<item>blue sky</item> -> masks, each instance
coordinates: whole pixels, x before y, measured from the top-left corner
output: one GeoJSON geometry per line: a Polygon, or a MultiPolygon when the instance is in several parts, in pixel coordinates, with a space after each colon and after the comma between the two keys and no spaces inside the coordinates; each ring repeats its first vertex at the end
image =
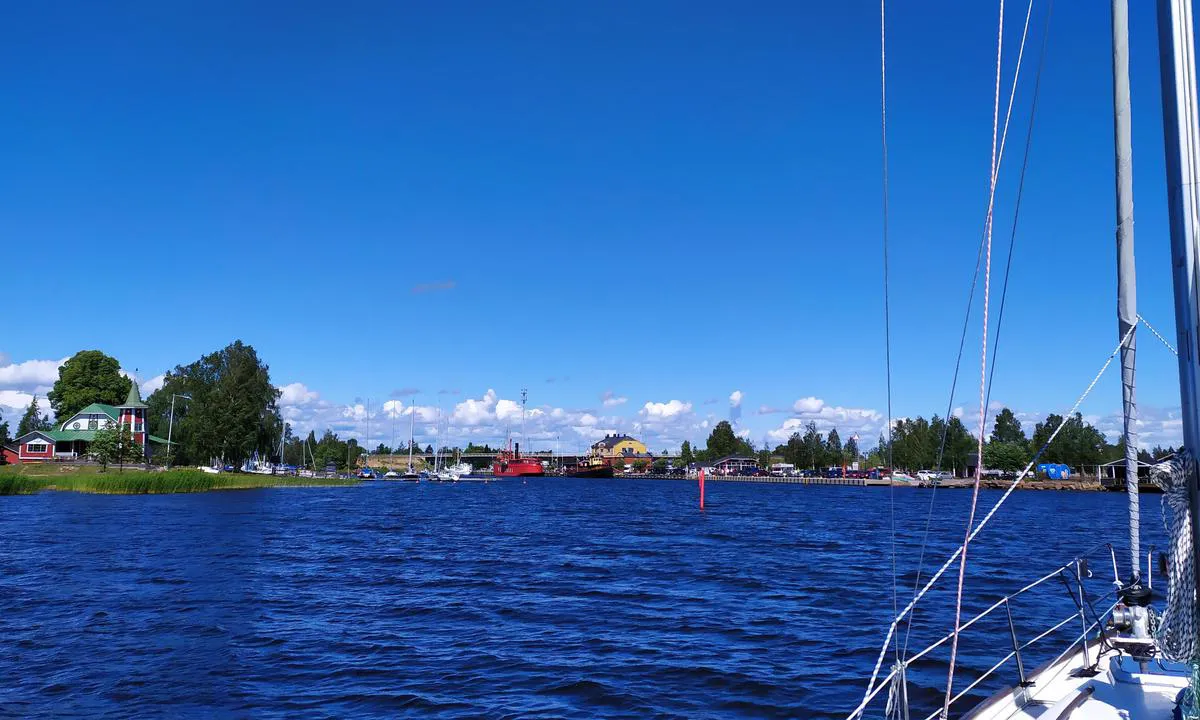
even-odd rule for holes
{"type": "MultiPolygon", "coordinates": [[[[704,438],[713,421],[731,417],[757,443],[793,418],[877,436],[886,407],[881,290],[878,7],[869,3],[544,2],[27,4],[10,12],[0,53],[7,72],[0,219],[8,249],[31,263],[5,263],[12,321],[0,342],[0,403],[12,409],[53,380],[55,363],[84,347],[105,350],[145,381],[240,337],[266,358],[297,425],[361,432],[357,404],[415,387],[424,413],[442,403],[453,437],[497,440],[512,422],[504,403],[528,386],[538,442],[580,442],[612,429],[642,433],[654,446],[704,438]]],[[[994,4],[936,1],[921,10],[898,5],[888,17],[894,415],[944,413],[964,304],[987,199],[996,13],[994,4]]],[[[1059,3],[1054,14],[993,399],[1032,418],[1069,407],[1116,343],[1110,48],[1107,10],[1059,3]]],[[[1139,302],[1142,314],[1173,336],[1153,7],[1131,7],[1139,302]]],[[[1044,0],[1038,0],[998,195],[993,288],[999,287],[1043,21],[1044,0]]],[[[1151,441],[1178,441],[1175,361],[1148,333],[1140,333],[1140,397],[1151,441]]],[[[977,417],[979,322],[973,318],[958,405],[972,425],[977,417]]],[[[1082,409],[1109,430],[1120,399],[1114,372],[1082,409]]],[[[1004,87],[1011,79],[1025,6],[1009,2],[1004,87]]]]}

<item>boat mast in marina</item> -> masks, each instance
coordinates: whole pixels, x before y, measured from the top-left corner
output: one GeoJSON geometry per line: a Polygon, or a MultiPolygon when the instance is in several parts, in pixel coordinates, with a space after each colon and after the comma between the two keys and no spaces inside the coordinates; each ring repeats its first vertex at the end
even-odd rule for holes
{"type": "Polygon", "coordinates": [[[528,441],[527,443],[525,420],[526,416],[527,388],[522,388],[521,391],[521,434],[522,442],[525,442],[528,448],[528,441]]]}
{"type": "Polygon", "coordinates": [[[414,396],[414,401],[410,406],[410,434],[408,452],[408,473],[413,473],[413,449],[415,422],[416,410],[416,399],[414,396]]]}

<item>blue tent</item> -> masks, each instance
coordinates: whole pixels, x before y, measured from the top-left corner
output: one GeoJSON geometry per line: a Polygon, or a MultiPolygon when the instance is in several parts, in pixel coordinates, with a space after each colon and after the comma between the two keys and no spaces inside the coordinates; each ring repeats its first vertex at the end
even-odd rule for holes
{"type": "Polygon", "coordinates": [[[1037,466],[1037,471],[1048,479],[1055,480],[1065,480],[1070,478],[1070,467],[1064,464],[1046,463],[1042,463],[1037,466]]]}

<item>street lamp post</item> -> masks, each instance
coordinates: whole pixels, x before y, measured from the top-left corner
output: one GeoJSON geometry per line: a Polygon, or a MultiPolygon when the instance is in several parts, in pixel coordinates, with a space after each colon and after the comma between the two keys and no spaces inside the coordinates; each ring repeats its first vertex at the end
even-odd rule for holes
{"type": "Polygon", "coordinates": [[[167,469],[171,467],[173,456],[172,440],[174,411],[175,405],[175,400],[178,396],[187,400],[192,400],[191,396],[184,394],[172,394],[169,425],[167,444],[167,469]]]}

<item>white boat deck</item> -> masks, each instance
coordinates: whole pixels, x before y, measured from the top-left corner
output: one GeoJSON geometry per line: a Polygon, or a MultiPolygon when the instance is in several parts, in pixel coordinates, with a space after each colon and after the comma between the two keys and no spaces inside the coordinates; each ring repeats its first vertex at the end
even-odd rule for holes
{"type": "MultiPolygon", "coordinates": [[[[1090,677],[1078,675],[1084,661],[1077,649],[1066,658],[1041,668],[1029,677],[1033,684],[1027,688],[1016,687],[997,694],[964,716],[964,720],[1057,720],[1068,718],[1079,720],[1171,720],[1179,692],[1188,685],[1190,672],[1186,666],[1177,663],[1151,662],[1143,666],[1127,656],[1110,649],[1103,652],[1095,675],[1090,677]]],[[[1094,658],[1099,646],[1091,643],[1088,654],[1094,658]]]]}

